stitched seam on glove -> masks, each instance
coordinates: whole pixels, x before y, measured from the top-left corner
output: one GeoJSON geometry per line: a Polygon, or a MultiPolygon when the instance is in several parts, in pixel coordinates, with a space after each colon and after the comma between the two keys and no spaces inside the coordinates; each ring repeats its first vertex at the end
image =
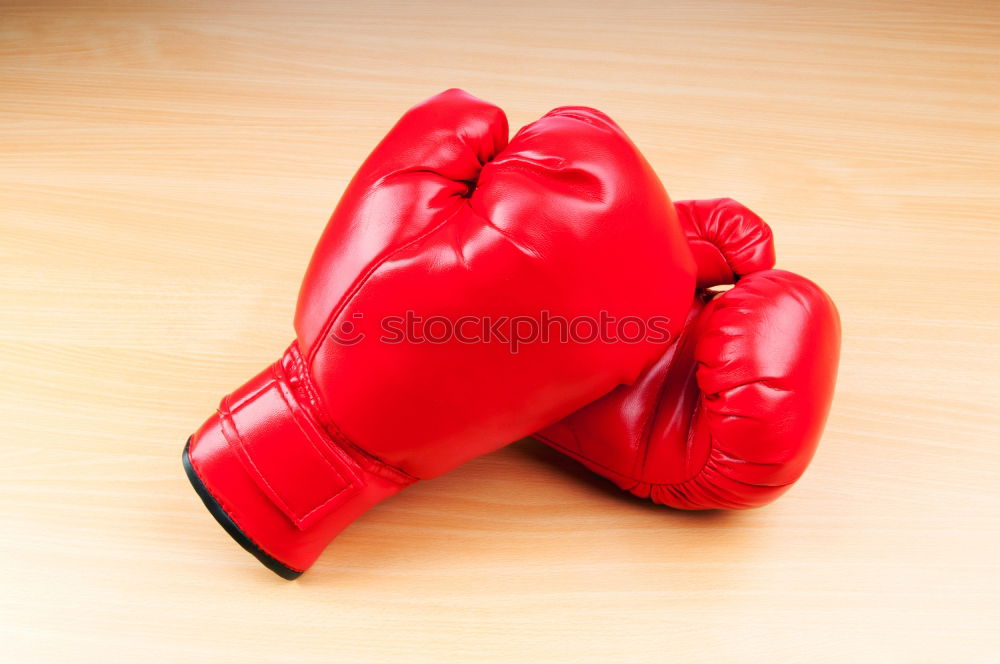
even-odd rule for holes
{"type": "Polygon", "coordinates": [[[362,276],[341,299],[334,308],[324,323],[321,334],[316,338],[305,359],[306,368],[311,369],[316,355],[325,342],[330,332],[331,327],[337,318],[380,267],[398,254],[428,237],[451,221],[461,210],[463,206],[459,204],[452,212],[439,222],[410,240],[382,256],[371,264],[362,276]]]}
{"type": "MultiPolygon", "coordinates": [[[[314,440],[315,434],[306,430],[298,418],[294,416],[290,418],[302,434],[303,438],[314,448],[324,464],[329,468],[332,473],[340,479],[342,483],[341,487],[324,501],[304,514],[297,514],[289,508],[289,512],[296,515],[299,523],[303,522],[310,516],[344,494],[345,491],[357,490],[365,484],[357,476],[347,477],[328,459],[322,450],[318,449],[314,440]]],[[[286,390],[282,389],[282,382],[278,366],[272,366],[272,372],[275,376],[274,384],[278,388],[278,392],[290,413],[295,409],[294,395],[286,394],[286,390]]],[[[261,473],[261,477],[280,499],[280,494],[268,482],[265,476],[261,473]]],[[[240,433],[234,422],[234,429],[239,437],[240,433]]]]}
{"type": "Polygon", "coordinates": [[[311,407],[312,415],[326,435],[366,471],[383,478],[404,486],[411,484],[419,479],[399,468],[381,460],[361,448],[350,439],[329,416],[318,391],[313,384],[311,378],[306,369],[303,358],[294,342],[288,352],[293,364],[295,382],[300,385],[311,407]]]}

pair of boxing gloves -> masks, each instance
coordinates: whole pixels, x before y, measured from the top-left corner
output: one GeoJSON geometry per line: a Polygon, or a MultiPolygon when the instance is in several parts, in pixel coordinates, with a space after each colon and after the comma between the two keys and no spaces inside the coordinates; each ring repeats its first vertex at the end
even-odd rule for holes
{"type": "Polygon", "coordinates": [[[771,229],[756,215],[731,199],[672,203],[654,172],[620,128],[599,111],[580,107],[559,107],[511,137],[501,109],[458,90],[449,90],[409,110],[368,157],[347,188],[315,251],[302,285],[294,321],[296,338],[278,361],[221,401],[220,408],[189,440],[182,457],[189,478],[210,511],[233,538],[274,572],[291,579],[305,571],[339,532],[366,510],[420,479],[432,479],[475,457],[531,434],[638,496],[681,509],[736,509],[760,506],[778,497],[802,474],[817,445],[831,401],[839,353],[839,319],[830,297],[805,278],[774,268],[771,229]],[[736,283],[723,293],[711,287],[736,283]]]}

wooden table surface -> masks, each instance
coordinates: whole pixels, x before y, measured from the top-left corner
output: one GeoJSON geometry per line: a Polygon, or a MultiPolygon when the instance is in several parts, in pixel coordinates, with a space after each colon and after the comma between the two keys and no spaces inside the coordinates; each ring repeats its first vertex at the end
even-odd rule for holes
{"type": "Polygon", "coordinates": [[[3,661],[242,662],[996,661],[1000,647],[1000,353],[1000,223],[1000,7],[994,2],[803,1],[640,3],[540,2],[483,3],[156,1],[136,3],[0,0],[0,417],[0,657],[3,661]],[[461,87],[505,107],[515,128],[564,103],[598,106],[616,118],[651,160],[675,198],[732,196],[755,208],[776,230],[780,266],[807,274],[831,293],[843,314],[844,344],[838,391],[820,452],[800,484],[773,506],[746,513],[686,514],[630,500],[546,448],[523,441],[407,491],[363,516],[298,582],[283,582],[238,548],[208,516],[180,469],[182,443],[225,394],[275,358],[289,340],[296,290],[313,245],[353,170],[406,107],[447,87],[461,87]]]}

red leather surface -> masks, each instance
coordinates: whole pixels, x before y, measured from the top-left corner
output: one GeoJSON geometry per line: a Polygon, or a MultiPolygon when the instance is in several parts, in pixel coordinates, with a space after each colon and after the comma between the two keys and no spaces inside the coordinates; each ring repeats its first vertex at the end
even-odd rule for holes
{"type": "Polygon", "coordinates": [[[600,111],[571,107],[556,109],[507,140],[507,122],[501,109],[454,89],[412,108],[378,145],[347,188],[318,245],[303,282],[295,320],[297,340],[285,365],[288,377],[246,399],[231,430],[214,415],[192,439],[190,452],[195,471],[245,534],[263,550],[293,569],[306,569],[330,539],[362,511],[416,478],[429,478],[541,428],[636,377],[663,352],[663,345],[649,340],[636,343],[527,343],[515,353],[504,343],[384,343],[383,320],[409,312],[458,320],[464,316],[560,316],[671,317],[670,333],[678,334],[694,290],[695,265],[673,208],[657,177],[622,131],[600,111]],[[350,497],[318,519],[301,520],[336,491],[346,476],[350,497]],[[240,453],[250,447],[270,468],[248,472],[240,453]],[[344,468],[302,469],[332,458],[348,465],[344,468]],[[292,412],[303,415],[304,426],[284,421],[292,412]],[[279,478],[280,490],[270,491],[262,479],[279,478]],[[285,455],[268,435],[289,442],[285,455]],[[346,329],[357,343],[338,342],[346,329]],[[300,486],[288,480],[302,472],[300,486]]]}
{"type": "Polygon", "coordinates": [[[189,458],[193,468],[217,503],[256,546],[295,572],[307,569],[329,541],[366,510],[410,484],[414,479],[376,462],[341,439],[319,432],[301,382],[304,375],[295,371],[297,351],[295,343],[283,358],[223,400],[218,413],[209,418],[192,437],[189,458]],[[290,392],[298,395],[294,405],[282,404],[290,392]],[[297,419],[286,415],[285,409],[300,408],[297,419]],[[231,414],[234,403],[241,413],[234,418],[231,414]]]}
{"type": "Polygon", "coordinates": [[[704,289],[716,286],[733,284],[739,275],[772,268],[775,262],[773,236],[770,227],[754,212],[736,201],[728,198],[678,201],[674,206],[697,265],[697,288],[704,289]]]}
{"type": "Polygon", "coordinates": [[[284,359],[223,400],[220,410],[220,420],[230,446],[258,487],[300,530],[304,530],[350,499],[366,486],[361,473],[345,452],[326,443],[326,437],[298,401],[292,387],[293,382],[283,365],[292,365],[296,361],[297,348],[293,345],[284,359]]]}
{"type": "Polygon", "coordinates": [[[777,498],[804,472],[818,444],[831,402],[839,357],[840,328],[838,315],[832,300],[811,281],[789,272],[772,269],[774,255],[770,229],[749,210],[730,200],[678,202],[679,215],[690,234],[701,235],[699,283],[718,283],[726,271],[740,279],[732,289],[718,296],[703,290],[694,298],[682,337],[632,385],[623,386],[536,435],[538,439],[575,458],[632,493],[679,509],[738,509],[760,506],[777,498]]]}

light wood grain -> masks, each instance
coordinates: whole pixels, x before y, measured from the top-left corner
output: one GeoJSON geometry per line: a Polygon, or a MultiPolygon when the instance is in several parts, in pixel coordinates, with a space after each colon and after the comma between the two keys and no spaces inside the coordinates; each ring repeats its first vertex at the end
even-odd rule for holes
{"type": "Polygon", "coordinates": [[[483,3],[193,2],[0,2],[0,419],[0,659],[7,661],[238,661],[243,662],[994,661],[1000,648],[1000,356],[999,352],[1000,12],[995,2],[543,2],[483,3]],[[504,106],[515,128],[560,104],[587,104],[608,111],[632,135],[677,198],[731,195],[758,210],[775,228],[781,266],[815,278],[840,304],[845,344],[838,392],[821,451],[800,485],[772,507],[741,514],[689,515],[628,500],[548,450],[522,442],[406,492],[358,520],[300,582],[284,583],[236,547],[208,517],[180,470],[182,442],[225,394],[272,360],[290,338],[293,302],[310,249],[351,173],[400,112],[416,101],[455,85],[504,106]]]}

